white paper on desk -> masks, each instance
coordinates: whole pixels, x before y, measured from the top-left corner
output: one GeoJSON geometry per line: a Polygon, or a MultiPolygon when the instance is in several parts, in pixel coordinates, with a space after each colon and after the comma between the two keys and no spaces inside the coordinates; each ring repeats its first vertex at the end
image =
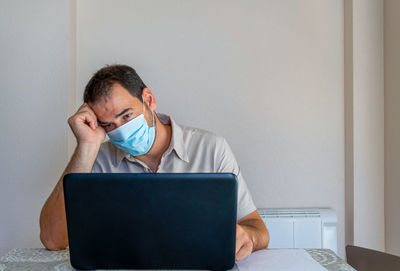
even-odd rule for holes
{"type": "Polygon", "coordinates": [[[246,258],[236,263],[240,271],[267,271],[271,270],[276,271],[326,271],[326,269],[311,257],[305,250],[301,249],[264,249],[252,253],[246,258]]]}

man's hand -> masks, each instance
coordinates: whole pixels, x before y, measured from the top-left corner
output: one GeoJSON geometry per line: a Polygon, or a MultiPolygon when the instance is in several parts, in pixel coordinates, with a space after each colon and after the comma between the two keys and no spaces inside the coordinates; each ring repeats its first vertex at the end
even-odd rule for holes
{"type": "Polygon", "coordinates": [[[236,238],[236,261],[241,261],[253,252],[258,250],[267,248],[269,241],[269,234],[267,229],[263,221],[259,215],[257,209],[246,216],[242,218],[238,221],[237,227],[236,238]]]}
{"type": "Polygon", "coordinates": [[[105,131],[102,126],[98,126],[97,118],[95,114],[88,104],[84,103],[78,110],[75,114],[68,119],[68,122],[77,140],[78,144],[89,143],[94,143],[100,145],[103,141],[105,137],[105,131]]]}
{"type": "Polygon", "coordinates": [[[236,261],[240,261],[245,258],[253,252],[254,248],[254,241],[252,240],[250,235],[246,228],[246,226],[242,226],[238,224],[237,223],[236,240],[236,246],[235,259],[236,261]]]}

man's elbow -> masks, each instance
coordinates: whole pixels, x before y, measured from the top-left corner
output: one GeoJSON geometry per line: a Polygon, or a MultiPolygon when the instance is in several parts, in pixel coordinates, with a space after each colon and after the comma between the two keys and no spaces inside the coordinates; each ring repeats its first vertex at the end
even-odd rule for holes
{"type": "Polygon", "coordinates": [[[46,249],[54,251],[57,250],[61,250],[65,249],[68,245],[68,242],[65,240],[57,240],[49,236],[45,236],[41,231],[40,235],[40,239],[42,243],[46,249]]]}
{"type": "Polygon", "coordinates": [[[264,249],[268,248],[269,243],[270,239],[269,232],[265,224],[263,222],[263,227],[260,228],[259,233],[259,244],[258,249],[264,249]]]}
{"type": "Polygon", "coordinates": [[[267,228],[268,227],[265,227],[264,240],[264,248],[268,248],[269,243],[270,239],[269,232],[267,228]]]}

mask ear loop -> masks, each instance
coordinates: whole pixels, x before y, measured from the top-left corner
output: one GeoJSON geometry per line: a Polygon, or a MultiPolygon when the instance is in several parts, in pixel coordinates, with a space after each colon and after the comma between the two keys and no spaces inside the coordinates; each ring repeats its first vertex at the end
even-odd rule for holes
{"type": "MultiPolygon", "coordinates": [[[[154,125],[155,121],[154,112],[152,111],[151,110],[152,114],[152,128],[154,125]]],[[[143,114],[144,116],[145,108],[145,104],[144,99],[142,96],[143,102],[143,114]]]]}

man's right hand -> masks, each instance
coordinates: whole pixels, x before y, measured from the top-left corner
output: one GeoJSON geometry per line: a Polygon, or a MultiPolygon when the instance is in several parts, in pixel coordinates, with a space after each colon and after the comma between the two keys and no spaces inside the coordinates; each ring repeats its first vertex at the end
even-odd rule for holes
{"type": "Polygon", "coordinates": [[[97,118],[95,114],[88,104],[84,103],[78,110],[75,114],[68,119],[69,126],[70,126],[77,140],[78,144],[82,144],[87,143],[93,144],[94,143],[100,145],[104,140],[105,136],[105,132],[104,128],[98,125],[97,118]]]}

